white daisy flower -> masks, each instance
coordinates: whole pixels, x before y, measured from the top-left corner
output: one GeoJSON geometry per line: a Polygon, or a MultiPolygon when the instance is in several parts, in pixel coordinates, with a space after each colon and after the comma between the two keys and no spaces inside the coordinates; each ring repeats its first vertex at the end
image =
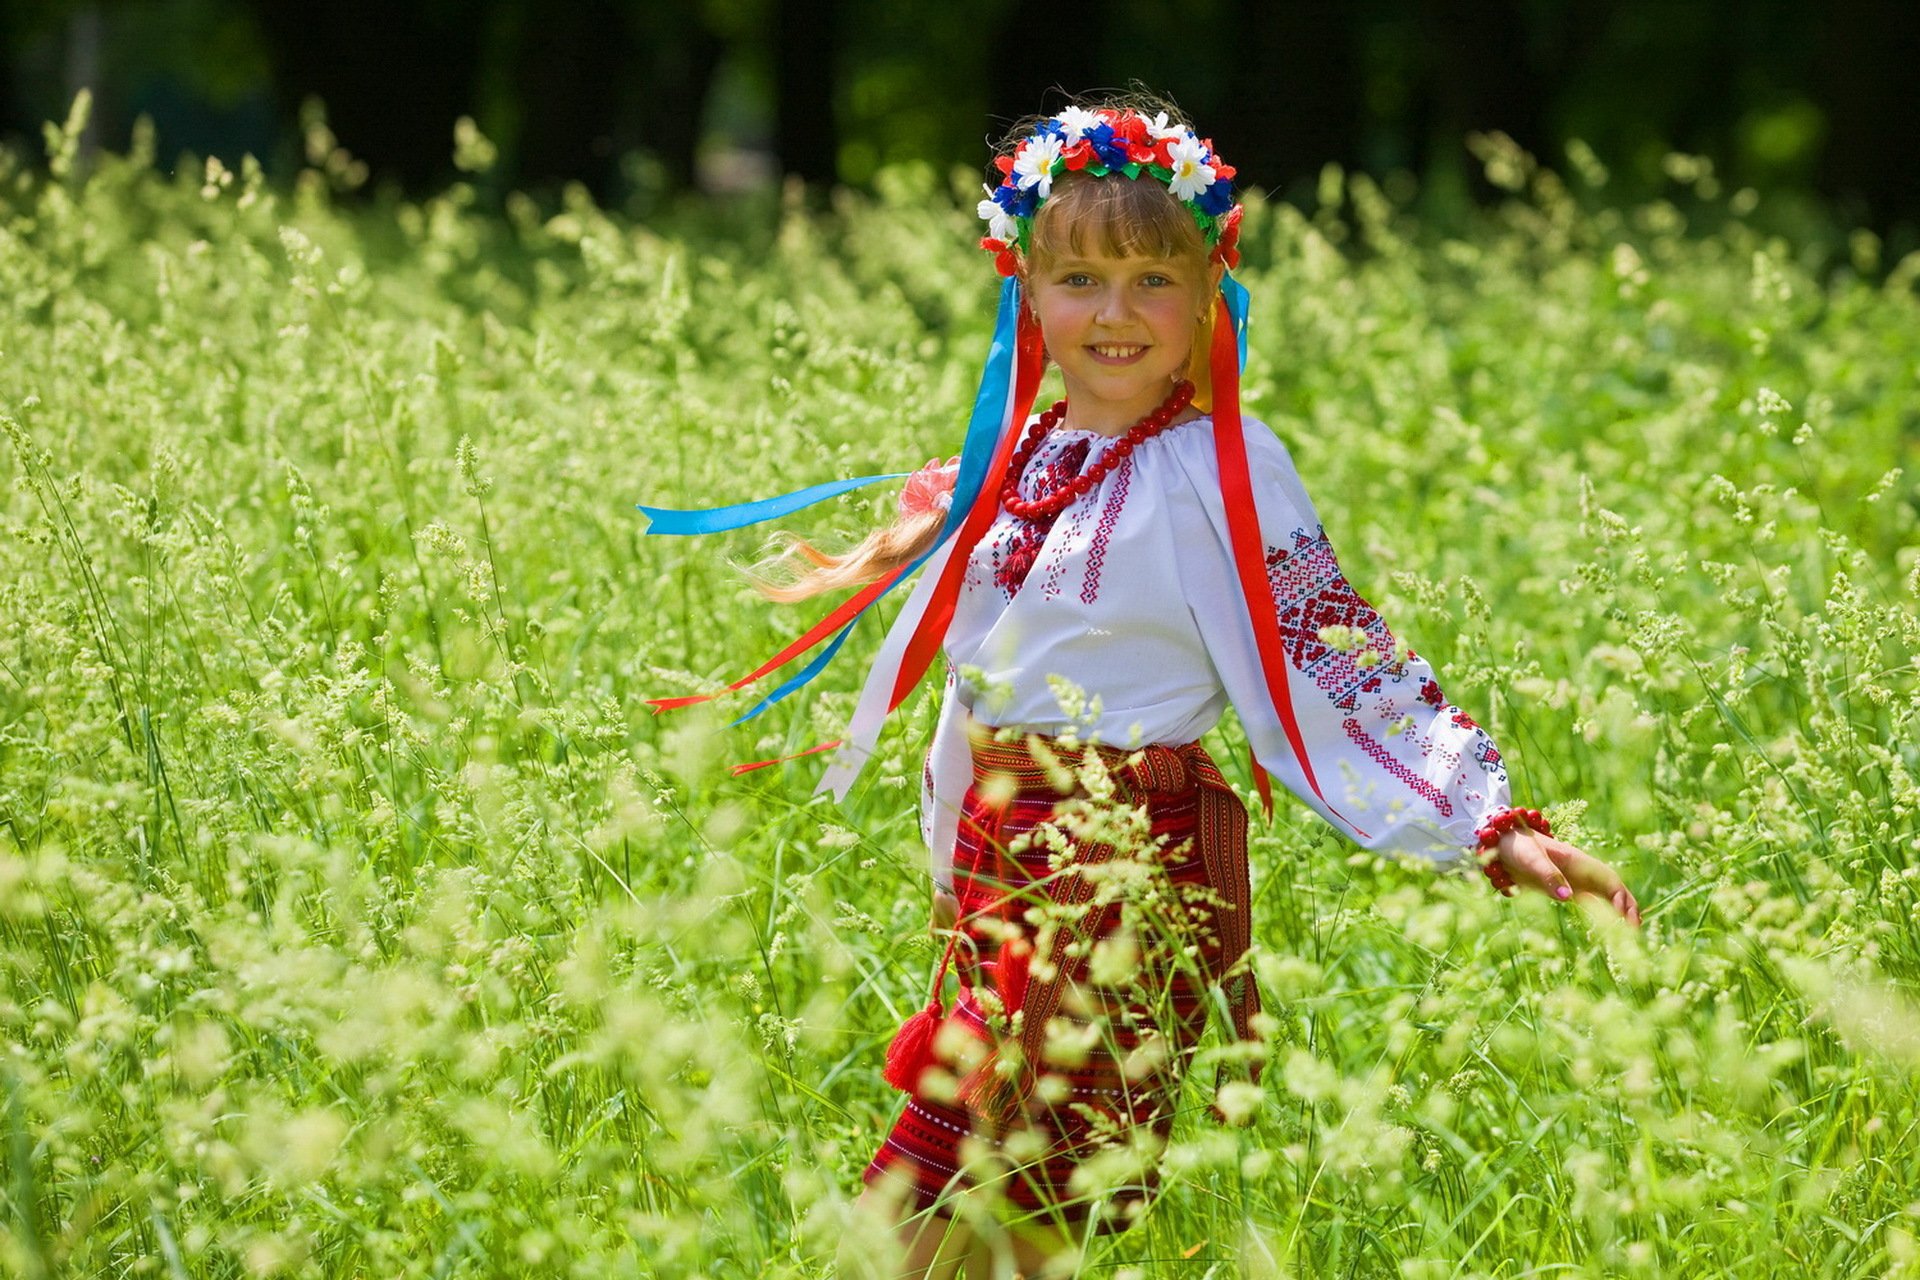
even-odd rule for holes
{"type": "Polygon", "coordinates": [[[977,209],[979,216],[990,223],[987,234],[991,237],[1010,243],[1014,240],[1018,229],[1013,218],[1009,217],[999,203],[991,199],[986,199],[979,202],[977,209]]]}
{"type": "Polygon", "coordinates": [[[1214,182],[1214,167],[1204,162],[1205,151],[1198,140],[1189,135],[1171,144],[1168,151],[1172,175],[1169,185],[1174,195],[1183,200],[1194,200],[1214,182]]]}
{"type": "Polygon", "coordinates": [[[1069,143],[1080,140],[1088,130],[1098,126],[1101,122],[1101,116],[1096,112],[1070,105],[1052,119],[1062,125],[1069,143]]]}
{"type": "Polygon", "coordinates": [[[1168,123],[1168,112],[1162,111],[1145,124],[1150,140],[1170,139],[1177,140],[1192,136],[1190,130],[1184,125],[1168,123]]]}
{"type": "Polygon", "coordinates": [[[1017,185],[1023,190],[1037,188],[1039,199],[1046,200],[1050,195],[1052,165],[1062,157],[1063,141],[1059,136],[1038,136],[1029,140],[1016,158],[1013,172],[1017,185]]]}

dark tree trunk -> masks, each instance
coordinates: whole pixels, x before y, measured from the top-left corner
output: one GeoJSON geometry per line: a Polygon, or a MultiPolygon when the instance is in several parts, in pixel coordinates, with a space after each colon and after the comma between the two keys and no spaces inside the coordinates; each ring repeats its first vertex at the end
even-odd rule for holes
{"type": "Polygon", "coordinates": [[[1815,78],[1816,100],[1827,115],[1827,129],[1817,178],[1820,188],[1838,200],[1837,212],[1850,222],[1860,222],[1887,233],[1899,222],[1908,223],[1909,242],[1920,213],[1920,118],[1911,101],[1914,69],[1920,66],[1920,7],[1870,0],[1832,0],[1826,7],[1815,78]]]}
{"type": "Polygon", "coordinates": [[[775,74],[775,147],[782,171],[813,184],[830,184],[837,178],[840,139],[835,110],[837,33],[841,14],[838,0],[776,0],[772,48],[775,74]]]}
{"type": "MultiPolygon", "coordinates": [[[[1503,131],[1530,154],[1553,161],[1547,118],[1547,87],[1529,45],[1526,15],[1516,0],[1420,0],[1417,11],[1420,37],[1427,50],[1429,77],[1414,91],[1431,99],[1432,114],[1427,135],[1416,143],[1441,148],[1461,148],[1467,131],[1503,131]]],[[[1474,164],[1475,188],[1483,197],[1492,193],[1474,164]]]]}
{"type": "Polygon", "coordinates": [[[651,72],[640,106],[643,118],[649,122],[647,144],[653,148],[675,189],[689,189],[695,181],[696,155],[704,122],[704,110],[723,50],[723,42],[692,12],[669,38],[650,39],[646,63],[651,72]]]}
{"type": "Polygon", "coordinates": [[[474,113],[483,15],[474,5],[449,3],[407,5],[388,0],[310,0],[299,4],[254,0],[251,10],[274,61],[276,102],[287,125],[293,126],[302,99],[312,93],[324,99],[329,127],[342,147],[366,162],[376,178],[394,178],[409,192],[421,194],[439,189],[455,175],[451,160],[454,120],[474,113]]]}
{"type": "Polygon", "coordinates": [[[1231,141],[1220,137],[1219,146],[1239,172],[1236,187],[1256,186],[1278,194],[1290,174],[1311,178],[1327,160],[1351,163],[1360,151],[1361,83],[1354,47],[1356,33],[1352,5],[1334,0],[1312,0],[1289,4],[1241,0],[1232,19],[1233,42],[1227,52],[1236,93],[1231,105],[1234,134],[1231,141]]]}
{"type": "Polygon", "coordinates": [[[577,0],[564,4],[532,5],[521,30],[512,78],[521,114],[515,169],[518,183],[529,188],[579,180],[600,204],[608,204],[619,179],[619,154],[637,140],[627,133],[623,86],[628,83],[639,54],[630,19],[631,5],[617,0],[577,0]]]}

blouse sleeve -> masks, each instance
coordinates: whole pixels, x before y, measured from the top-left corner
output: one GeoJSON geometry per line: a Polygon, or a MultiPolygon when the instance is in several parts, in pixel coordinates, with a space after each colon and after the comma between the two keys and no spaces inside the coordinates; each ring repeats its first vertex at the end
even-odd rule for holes
{"type": "Polygon", "coordinates": [[[1430,664],[1396,639],[1383,619],[1348,583],[1286,448],[1267,426],[1248,418],[1244,423],[1250,477],[1258,514],[1268,598],[1259,605],[1276,610],[1292,707],[1305,760],[1296,752],[1268,690],[1234,565],[1212,443],[1185,456],[1205,518],[1192,523],[1181,548],[1181,582],[1204,644],[1261,765],[1307,805],[1366,849],[1410,852],[1443,866],[1472,865],[1479,825],[1509,803],[1509,779],[1491,736],[1442,692],[1430,664]]]}
{"type": "Polygon", "coordinates": [[[957,674],[949,667],[939,716],[922,772],[921,832],[928,848],[933,882],[940,891],[952,893],[952,868],[960,807],[972,778],[972,759],[964,728],[965,707],[956,691],[957,674]]]}

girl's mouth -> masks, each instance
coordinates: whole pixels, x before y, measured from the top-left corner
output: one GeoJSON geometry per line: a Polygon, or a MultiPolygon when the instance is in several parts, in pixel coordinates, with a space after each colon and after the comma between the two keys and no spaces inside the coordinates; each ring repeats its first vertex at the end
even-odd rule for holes
{"type": "Polygon", "coordinates": [[[1098,344],[1085,347],[1099,363],[1110,365],[1129,365],[1144,357],[1147,347],[1143,345],[1133,344],[1098,344]]]}

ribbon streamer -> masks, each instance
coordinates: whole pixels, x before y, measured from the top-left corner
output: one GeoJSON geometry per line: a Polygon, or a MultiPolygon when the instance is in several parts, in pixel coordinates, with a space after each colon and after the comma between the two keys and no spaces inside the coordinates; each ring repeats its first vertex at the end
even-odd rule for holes
{"type": "Polygon", "coordinates": [[[913,473],[888,473],[826,482],[778,496],[745,503],[706,509],[667,509],[636,504],[637,509],[649,516],[648,534],[693,535],[738,528],[786,515],[851,490],[881,481],[903,478],[913,473]]]}
{"type": "MultiPolygon", "coordinates": [[[[1022,336],[1021,296],[1017,277],[1003,277],[992,343],[964,441],[951,506],[932,546],[915,559],[864,588],[758,668],[711,694],[648,700],[655,712],[704,702],[758,680],[838,630],[831,645],[805,668],[732,723],[748,721],[815,678],[833,658],[860,615],[953,538],[954,531],[968,526],[989,474],[1003,471],[1006,451],[1001,442],[1015,390],[1016,350],[1022,336]]],[[[837,492],[886,477],[867,477],[856,480],[834,482],[770,499],[703,511],[681,512],[641,507],[651,515],[656,509],[667,515],[667,528],[650,524],[647,533],[701,532],[751,523],[803,507],[837,492]]]]}

